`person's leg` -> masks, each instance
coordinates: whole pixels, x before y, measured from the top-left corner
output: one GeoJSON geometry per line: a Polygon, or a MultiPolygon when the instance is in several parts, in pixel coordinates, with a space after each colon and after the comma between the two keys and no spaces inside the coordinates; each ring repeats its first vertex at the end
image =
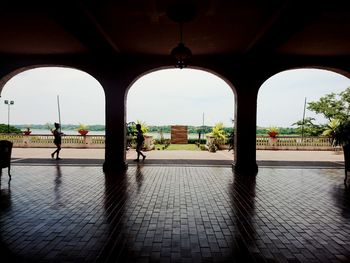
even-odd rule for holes
{"type": "Polygon", "coordinates": [[[61,151],[61,146],[59,145],[57,145],[56,155],[56,159],[60,159],[59,157],[60,149],[61,151]]]}
{"type": "Polygon", "coordinates": [[[59,147],[56,143],[55,146],[56,144],[56,149],[51,155],[52,159],[54,159],[54,155],[58,153],[57,152],[59,147]]]}
{"type": "Polygon", "coordinates": [[[141,149],[142,151],[142,146],[140,146],[139,151],[138,159],[141,154],[142,157],[144,161],[146,157],[144,153],[142,153],[141,149]]]}
{"type": "Polygon", "coordinates": [[[142,157],[144,161],[146,157],[147,156],[143,154],[141,150],[142,149],[142,145],[137,145],[136,149],[137,155],[137,159],[135,159],[135,161],[139,161],[140,157],[141,154],[142,157]]]}
{"type": "Polygon", "coordinates": [[[133,161],[139,161],[140,155],[140,146],[138,145],[136,146],[137,158],[133,161]]]}

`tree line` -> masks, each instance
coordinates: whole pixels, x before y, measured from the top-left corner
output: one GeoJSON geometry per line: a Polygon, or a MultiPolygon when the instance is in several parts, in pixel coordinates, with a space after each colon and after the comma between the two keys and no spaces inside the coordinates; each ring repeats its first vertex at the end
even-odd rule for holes
{"type": "MultiPolygon", "coordinates": [[[[31,125],[21,124],[16,125],[10,125],[10,133],[20,133],[27,129],[27,128],[39,130],[49,130],[54,127],[46,124],[35,124],[31,125]]],[[[197,134],[199,133],[203,134],[211,133],[214,126],[188,126],[188,133],[197,134]]],[[[162,132],[165,133],[171,133],[171,125],[163,125],[157,126],[151,125],[153,126],[147,126],[147,132],[156,133],[162,132]]],[[[279,127],[280,134],[289,135],[298,134],[298,128],[289,128],[279,127]]],[[[105,131],[105,125],[89,125],[88,128],[89,131],[105,131]]],[[[62,130],[74,130],[78,129],[79,125],[67,124],[62,124],[62,130]]],[[[8,133],[8,124],[0,124],[0,133],[8,133]]],[[[268,128],[261,127],[257,127],[257,134],[262,135],[266,134],[268,128]]],[[[226,134],[230,134],[235,129],[232,127],[222,127],[226,134]]]]}

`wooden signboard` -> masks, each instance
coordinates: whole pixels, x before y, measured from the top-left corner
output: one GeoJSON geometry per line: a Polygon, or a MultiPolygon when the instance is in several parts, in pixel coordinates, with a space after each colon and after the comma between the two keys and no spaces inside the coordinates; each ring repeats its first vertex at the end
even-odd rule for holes
{"type": "Polygon", "coordinates": [[[188,142],[188,131],[187,126],[178,125],[174,125],[172,126],[171,127],[171,143],[174,144],[187,144],[188,142]]]}

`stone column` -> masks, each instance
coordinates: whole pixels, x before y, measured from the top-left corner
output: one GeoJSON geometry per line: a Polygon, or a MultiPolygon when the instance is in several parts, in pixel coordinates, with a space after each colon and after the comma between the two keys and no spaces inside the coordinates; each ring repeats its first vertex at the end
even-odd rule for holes
{"type": "Polygon", "coordinates": [[[256,125],[257,103],[257,96],[259,85],[254,85],[248,82],[241,82],[240,85],[236,89],[236,101],[235,108],[236,106],[235,117],[235,154],[234,169],[238,174],[245,175],[256,175],[258,171],[258,167],[256,161],[256,125]]]}
{"type": "Polygon", "coordinates": [[[106,63],[104,59],[102,63],[94,67],[94,71],[92,75],[100,82],[103,87],[105,92],[106,112],[106,119],[105,156],[105,161],[102,169],[110,174],[125,174],[119,172],[127,169],[126,154],[126,96],[130,85],[145,72],[149,71],[152,67],[148,64],[143,62],[140,58],[134,59],[136,58],[119,57],[118,63],[106,63]]]}
{"type": "Polygon", "coordinates": [[[111,79],[107,80],[105,79],[100,82],[104,86],[106,101],[106,122],[105,153],[105,161],[103,167],[103,171],[121,171],[127,169],[126,154],[126,126],[125,128],[126,120],[126,109],[125,92],[127,88],[127,84],[121,80],[115,79],[111,79]]]}

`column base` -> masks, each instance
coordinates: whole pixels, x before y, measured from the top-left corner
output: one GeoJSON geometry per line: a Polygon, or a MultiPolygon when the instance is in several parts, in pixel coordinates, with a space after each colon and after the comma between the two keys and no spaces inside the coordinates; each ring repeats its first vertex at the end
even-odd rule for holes
{"type": "Polygon", "coordinates": [[[258,167],[256,163],[249,164],[245,163],[243,164],[237,163],[233,163],[232,166],[232,168],[235,173],[236,174],[242,176],[256,176],[258,172],[258,167]]]}
{"type": "Polygon", "coordinates": [[[128,168],[128,163],[126,162],[119,162],[121,163],[115,162],[109,162],[105,161],[103,165],[103,172],[123,172],[127,170],[128,168]]]}

